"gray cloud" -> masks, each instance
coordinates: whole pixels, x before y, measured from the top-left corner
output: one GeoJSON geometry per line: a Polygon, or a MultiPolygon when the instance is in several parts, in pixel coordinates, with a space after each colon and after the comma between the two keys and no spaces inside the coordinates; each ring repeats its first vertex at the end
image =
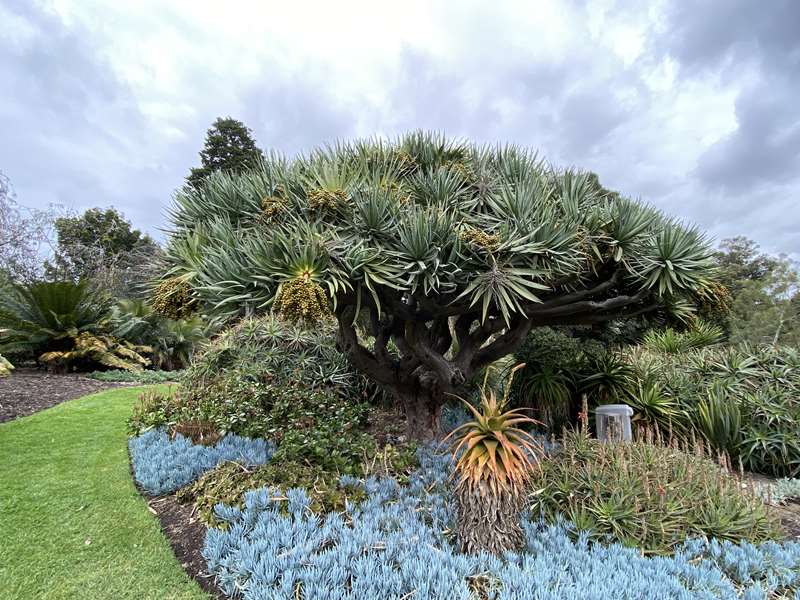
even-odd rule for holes
{"type": "Polygon", "coordinates": [[[736,195],[759,193],[767,186],[793,181],[800,187],[800,112],[797,107],[800,96],[800,3],[790,0],[762,3],[745,0],[712,2],[674,2],[668,15],[668,25],[661,41],[661,51],[678,59],[690,78],[722,73],[724,77],[733,77],[738,73],[752,71],[751,79],[739,93],[735,105],[737,129],[713,145],[698,161],[697,175],[707,187],[736,195]]]}
{"type": "Polygon", "coordinates": [[[207,39],[201,26],[167,7],[157,19],[119,20],[109,35],[77,19],[67,22],[44,5],[16,1],[4,8],[14,16],[12,31],[0,32],[0,78],[14,93],[0,95],[0,168],[13,180],[21,203],[38,206],[56,201],[78,209],[115,204],[137,225],[152,232],[165,224],[163,213],[171,194],[195,163],[207,127],[220,114],[244,119],[264,149],[276,148],[290,155],[339,138],[378,134],[393,136],[409,129],[430,128],[482,142],[512,142],[534,147],[554,163],[596,170],[606,185],[652,202],[671,213],[699,222],[719,238],[742,233],[754,237],[768,250],[797,252],[800,216],[794,206],[800,186],[800,113],[795,105],[800,93],[800,41],[792,26],[800,21],[800,3],[789,0],[767,4],[745,1],[716,0],[691,3],[672,0],[661,23],[627,0],[612,6],[597,34],[590,31],[591,11],[579,5],[556,5],[568,18],[561,49],[549,49],[509,12],[492,11],[492,19],[464,18],[448,21],[449,53],[408,42],[383,69],[379,80],[349,88],[313,53],[285,60],[277,49],[263,54],[256,69],[244,76],[219,63],[188,59],[192,48],[225,41],[207,39]],[[124,66],[111,62],[106,45],[127,26],[137,37],[158,26],[164,38],[181,40],[168,51],[188,53],[165,92],[148,90],[146,101],[160,105],[155,112],[122,77],[124,66]],[[708,115],[682,97],[701,89],[697,104],[719,110],[714,97],[735,91],[735,129],[712,143],[699,138],[708,115]],[[611,47],[620,34],[615,25],[634,25],[644,37],[643,52],[624,57],[611,47]],[[659,88],[651,82],[667,57],[678,65],[673,83],[659,88]]]}

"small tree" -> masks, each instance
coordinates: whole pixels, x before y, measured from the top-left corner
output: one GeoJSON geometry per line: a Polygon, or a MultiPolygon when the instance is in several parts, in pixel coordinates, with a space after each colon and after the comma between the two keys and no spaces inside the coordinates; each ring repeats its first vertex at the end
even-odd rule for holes
{"type": "Polygon", "coordinates": [[[287,318],[311,321],[331,315],[338,321],[338,345],[354,366],[383,386],[405,409],[409,437],[422,440],[437,436],[440,409],[449,396],[460,393],[489,364],[516,349],[534,326],[598,323],[664,309],[686,316],[692,310],[686,299],[708,286],[712,253],[699,231],[681,224],[647,206],[616,195],[599,194],[597,182],[584,172],[553,170],[527,151],[513,147],[481,148],[425,133],[413,133],[394,143],[366,141],[319,150],[292,163],[273,158],[257,171],[240,176],[212,175],[204,189],[179,192],[173,214],[176,232],[169,247],[175,267],[169,272],[191,282],[195,294],[220,315],[234,316],[269,307],[287,318]]]}
{"type": "Polygon", "coordinates": [[[240,121],[227,116],[227,118],[218,118],[207,132],[203,150],[200,152],[201,166],[191,169],[191,173],[187,178],[187,183],[194,188],[198,188],[210,174],[216,171],[239,173],[249,169],[255,168],[264,157],[262,151],[257,147],[252,135],[252,131],[240,121]]]}

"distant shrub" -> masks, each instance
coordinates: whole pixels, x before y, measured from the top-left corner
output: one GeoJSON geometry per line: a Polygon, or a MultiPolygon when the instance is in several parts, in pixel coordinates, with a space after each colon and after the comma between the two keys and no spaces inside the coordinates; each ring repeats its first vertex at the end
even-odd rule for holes
{"type": "Polygon", "coordinates": [[[745,540],[760,542],[776,536],[779,530],[758,497],[742,494],[740,482],[727,474],[709,458],[695,454],[701,448],[681,450],[673,443],[667,447],[641,440],[626,444],[602,443],[581,432],[565,433],[561,441],[561,451],[552,458],[541,462],[541,470],[535,477],[533,484],[532,509],[537,515],[540,510],[550,520],[562,514],[593,539],[618,541],[649,553],[670,553],[688,537],[705,536],[736,541],[745,540]]]}
{"type": "Polygon", "coordinates": [[[602,353],[604,347],[597,341],[575,338],[569,330],[546,327],[541,327],[533,329],[521,347],[514,354],[514,359],[508,362],[509,367],[525,362],[525,368],[517,372],[511,386],[510,399],[512,406],[533,409],[531,415],[542,423],[546,428],[557,431],[570,422],[579,402],[579,381],[592,356],[602,353]]]}
{"type": "Polygon", "coordinates": [[[183,374],[183,371],[163,371],[157,370],[153,371],[149,370],[137,371],[113,370],[107,371],[95,371],[87,374],[86,376],[96,380],[109,382],[153,384],[179,381],[183,374]]]}
{"type": "Polygon", "coordinates": [[[696,322],[685,331],[678,331],[672,328],[667,328],[663,330],[652,330],[646,333],[642,340],[642,344],[646,349],[673,354],[677,354],[719,343],[724,339],[724,333],[722,329],[715,325],[703,322],[696,322]]]}
{"type": "Polygon", "coordinates": [[[783,478],[778,480],[773,483],[757,484],[757,490],[760,496],[765,500],[778,505],[790,502],[800,502],[800,479],[783,478]]]}
{"type": "Polygon", "coordinates": [[[264,440],[252,440],[233,435],[226,436],[213,446],[194,444],[180,434],[171,439],[164,430],[152,430],[129,440],[129,447],[135,480],[151,495],[160,495],[172,492],[195,480],[199,476],[224,461],[237,461],[247,465],[257,465],[266,463],[274,452],[274,445],[264,440]]]}

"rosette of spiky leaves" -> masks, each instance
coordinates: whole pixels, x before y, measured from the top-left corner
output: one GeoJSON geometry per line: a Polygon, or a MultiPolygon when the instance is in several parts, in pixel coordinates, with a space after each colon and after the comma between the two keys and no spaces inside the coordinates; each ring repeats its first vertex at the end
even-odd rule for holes
{"type": "Polygon", "coordinates": [[[540,452],[540,446],[531,434],[520,427],[526,425],[533,425],[538,422],[524,414],[525,409],[506,409],[512,373],[525,365],[517,365],[512,371],[503,397],[499,399],[495,390],[487,388],[486,383],[482,386],[480,407],[476,408],[466,401],[462,400],[475,419],[458,427],[445,438],[445,442],[449,442],[456,460],[457,486],[478,490],[482,494],[488,492],[496,496],[506,493],[516,494],[520,492],[529,479],[540,452]]]}
{"type": "Polygon", "coordinates": [[[46,351],[63,349],[63,340],[85,331],[97,332],[103,330],[110,303],[106,298],[85,283],[59,282],[42,282],[29,285],[10,286],[0,296],[0,349],[9,353],[28,353],[37,356],[46,351]]]}

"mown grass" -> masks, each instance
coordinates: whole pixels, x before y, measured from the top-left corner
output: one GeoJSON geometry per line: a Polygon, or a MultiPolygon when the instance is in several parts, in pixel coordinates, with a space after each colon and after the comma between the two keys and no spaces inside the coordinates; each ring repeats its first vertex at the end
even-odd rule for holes
{"type": "Polygon", "coordinates": [[[142,388],[127,388],[94,394],[0,426],[0,509],[4,536],[0,544],[0,599],[110,599],[200,599],[208,597],[183,571],[161,531],[157,520],[135,489],[130,476],[126,442],[126,421],[132,405],[142,388]]]}

